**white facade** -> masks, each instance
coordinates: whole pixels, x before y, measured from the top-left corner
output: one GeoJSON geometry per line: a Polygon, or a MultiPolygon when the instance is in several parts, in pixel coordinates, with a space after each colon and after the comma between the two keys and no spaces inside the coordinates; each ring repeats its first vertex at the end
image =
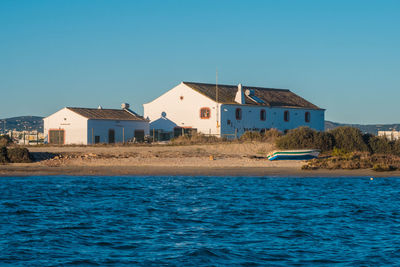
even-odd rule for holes
{"type": "Polygon", "coordinates": [[[392,141],[400,139],[400,131],[378,131],[378,136],[382,136],[387,138],[388,139],[392,141]]]}
{"type": "Polygon", "coordinates": [[[149,122],[145,120],[127,120],[91,119],[83,116],[67,108],[63,108],[57,112],[43,119],[44,121],[44,134],[46,139],[48,139],[51,131],[63,130],[63,140],[59,143],[64,144],[79,144],[84,145],[93,144],[97,142],[102,143],[109,143],[109,131],[113,129],[114,143],[125,142],[134,138],[135,130],[143,130],[145,135],[149,135],[149,122]]]}
{"type": "MultiPolygon", "coordinates": [[[[175,87],[151,102],[144,105],[144,117],[150,120],[150,128],[158,130],[171,131],[176,127],[195,128],[198,132],[220,136],[234,137],[235,135],[238,137],[246,131],[260,131],[264,129],[276,128],[281,131],[292,129],[302,126],[306,126],[320,131],[324,131],[324,109],[316,109],[290,108],[243,104],[226,104],[218,103],[210,98],[194,90],[183,83],[175,87]],[[203,108],[210,108],[210,117],[206,119],[200,117],[200,110],[203,108]],[[236,109],[241,109],[241,119],[236,119],[236,109]],[[263,121],[260,115],[261,110],[265,110],[266,117],[263,121]],[[285,122],[284,117],[285,110],[289,115],[289,120],[285,122]],[[306,123],[306,113],[308,111],[309,121],[306,123]]],[[[244,103],[244,92],[236,94],[237,101],[244,103]]]]}
{"type": "Polygon", "coordinates": [[[195,128],[200,132],[210,134],[220,134],[219,130],[216,126],[218,116],[217,111],[220,107],[220,105],[208,98],[193,90],[182,83],[153,101],[144,105],[144,117],[150,120],[150,129],[160,129],[166,131],[172,131],[176,127],[182,127],[195,128]],[[210,119],[200,119],[200,109],[203,107],[207,107],[211,109],[210,119]]]}

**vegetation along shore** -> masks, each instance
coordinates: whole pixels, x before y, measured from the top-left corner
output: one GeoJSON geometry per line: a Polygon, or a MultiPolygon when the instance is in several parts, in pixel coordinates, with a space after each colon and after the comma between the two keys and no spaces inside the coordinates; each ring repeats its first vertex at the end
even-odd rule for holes
{"type": "Polygon", "coordinates": [[[392,141],[369,134],[363,134],[359,129],[348,127],[340,127],[324,132],[320,132],[304,127],[291,130],[284,134],[273,129],[263,133],[255,132],[246,132],[239,140],[230,140],[196,134],[189,136],[180,136],[167,143],[125,144],[100,144],[88,146],[65,146],[43,145],[24,147],[12,143],[10,139],[4,136],[0,138],[0,176],[31,175],[207,175],[230,176],[365,176],[400,176],[400,140],[392,141]],[[317,159],[306,161],[267,161],[267,155],[276,149],[302,149],[309,148],[320,149],[322,153],[317,159]]]}

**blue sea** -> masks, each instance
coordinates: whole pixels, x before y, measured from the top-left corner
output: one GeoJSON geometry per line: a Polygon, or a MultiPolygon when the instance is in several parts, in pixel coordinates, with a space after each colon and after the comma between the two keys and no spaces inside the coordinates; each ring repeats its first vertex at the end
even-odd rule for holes
{"type": "Polygon", "coordinates": [[[0,265],[21,266],[57,266],[61,265],[104,266],[138,265],[143,266],[237,266],[268,265],[277,266],[300,265],[376,266],[400,264],[400,178],[376,178],[372,180],[368,177],[349,178],[207,177],[98,177],[45,176],[41,177],[0,177],[0,265]]]}

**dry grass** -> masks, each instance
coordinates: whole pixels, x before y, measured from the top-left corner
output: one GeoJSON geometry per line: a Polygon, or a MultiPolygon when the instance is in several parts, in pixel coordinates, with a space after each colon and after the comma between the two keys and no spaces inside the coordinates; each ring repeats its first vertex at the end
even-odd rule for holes
{"type": "Polygon", "coordinates": [[[337,153],[332,156],[324,157],[317,158],[310,161],[301,168],[304,169],[372,169],[376,171],[390,171],[400,169],[400,158],[399,156],[380,154],[371,154],[368,152],[349,152],[347,153],[343,152],[341,153],[337,153]]]}

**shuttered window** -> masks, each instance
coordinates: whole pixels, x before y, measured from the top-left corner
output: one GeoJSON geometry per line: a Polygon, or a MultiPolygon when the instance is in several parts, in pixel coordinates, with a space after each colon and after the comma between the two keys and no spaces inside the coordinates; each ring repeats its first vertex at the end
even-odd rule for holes
{"type": "Polygon", "coordinates": [[[49,141],[48,139],[49,144],[64,144],[65,138],[65,134],[64,130],[49,130],[49,141]]]}
{"type": "Polygon", "coordinates": [[[203,119],[209,119],[211,115],[211,111],[210,108],[201,108],[200,111],[200,118],[203,119]]]}

